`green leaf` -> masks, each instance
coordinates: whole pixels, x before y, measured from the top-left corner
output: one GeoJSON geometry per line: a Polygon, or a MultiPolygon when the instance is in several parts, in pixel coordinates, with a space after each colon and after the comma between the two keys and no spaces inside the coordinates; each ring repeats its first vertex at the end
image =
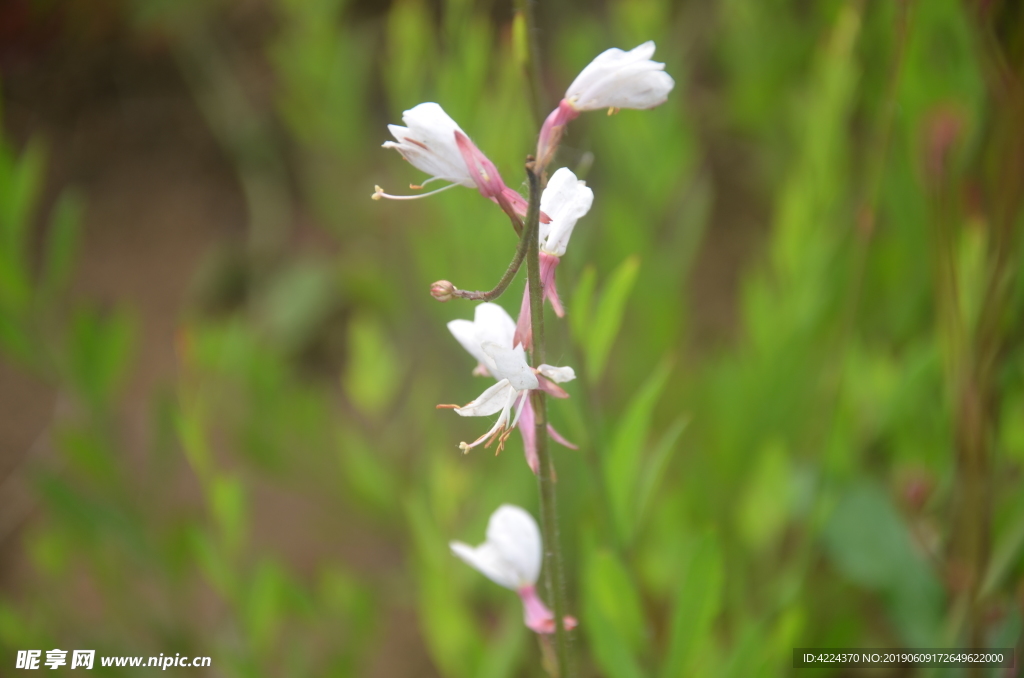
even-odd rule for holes
{"type": "Polygon", "coordinates": [[[196,411],[183,406],[175,421],[177,435],[189,464],[201,481],[205,481],[212,471],[211,464],[211,455],[205,432],[201,415],[196,411]]]}
{"type": "Polygon", "coordinates": [[[380,455],[368,446],[364,440],[352,431],[347,431],[339,445],[339,459],[345,481],[349,486],[356,498],[385,516],[392,514],[395,509],[394,498],[400,495],[397,479],[392,473],[392,469],[380,455]]]}
{"type": "Polygon", "coordinates": [[[853,485],[840,499],[824,530],[825,546],[838,570],[854,582],[884,594],[893,620],[908,645],[926,646],[937,641],[943,612],[943,590],[933,571],[913,547],[914,540],[887,494],[873,482],[862,481],[853,485]]]}
{"type": "Polygon", "coordinates": [[[349,360],[343,381],[348,396],[357,407],[366,414],[378,415],[389,405],[399,384],[400,370],[397,354],[379,321],[367,314],[353,319],[349,326],[349,360]]]}
{"type": "Polygon", "coordinates": [[[650,455],[637,489],[636,518],[636,524],[634,528],[638,530],[642,524],[651,503],[658,491],[669,463],[676,448],[676,444],[683,432],[689,424],[689,418],[680,415],[665,432],[654,448],[650,455]]]}
{"type": "Polygon", "coordinates": [[[296,352],[308,345],[330,313],[337,298],[335,291],[335,280],[329,267],[318,263],[306,262],[290,267],[275,277],[264,301],[263,318],[274,341],[287,352],[296,352]]]}
{"type": "Polygon", "coordinates": [[[42,183],[46,154],[42,144],[34,141],[29,144],[20,157],[16,159],[6,154],[0,161],[5,171],[0,176],[0,245],[2,250],[16,250],[19,254],[23,250],[32,210],[37,200],[42,183]]]}
{"type": "Polygon", "coordinates": [[[215,476],[210,487],[208,499],[213,516],[224,541],[228,553],[235,553],[243,543],[245,536],[247,517],[245,493],[243,485],[238,478],[229,476],[215,476]]]}
{"type": "Polygon", "coordinates": [[[225,558],[223,552],[217,545],[208,532],[195,526],[189,532],[189,540],[194,559],[214,590],[223,597],[229,600],[234,599],[235,585],[235,573],[225,558]]]}
{"type": "Polygon", "coordinates": [[[764,447],[756,462],[745,491],[741,494],[736,513],[738,531],[751,548],[759,550],[767,546],[778,537],[785,525],[789,512],[791,500],[791,470],[785,449],[781,443],[775,442],[764,447]]]}
{"type": "Polygon", "coordinates": [[[452,576],[459,565],[457,559],[448,550],[447,541],[435,522],[426,502],[421,499],[409,499],[404,507],[416,554],[415,570],[417,581],[417,605],[420,628],[431,656],[443,675],[464,678],[476,675],[483,653],[483,642],[478,630],[479,626],[455,585],[456,579],[452,576]]]}
{"type": "Polygon", "coordinates": [[[660,678],[674,678],[678,676],[703,674],[695,664],[701,653],[701,647],[711,642],[711,625],[720,610],[724,567],[721,551],[716,536],[711,532],[699,539],[688,562],[680,573],[680,582],[671,618],[667,651],[659,673],[660,678]]]}
{"type": "Polygon", "coordinates": [[[65,193],[57,203],[46,245],[45,257],[42,274],[41,288],[45,294],[52,295],[67,283],[78,245],[80,205],[75,197],[65,193]]]}
{"type": "Polygon", "coordinates": [[[588,264],[583,270],[573,293],[572,302],[569,308],[568,317],[573,336],[578,345],[584,346],[589,333],[594,293],[596,286],[596,269],[592,264],[588,264]]]}
{"type": "Polygon", "coordinates": [[[517,674],[528,633],[523,621],[522,611],[518,605],[510,605],[503,616],[496,636],[492,641],[483,656],[479,670],[474,678],[508,678],[517,674]]]}
{"type": "Polygon", "coordinates": [[[528,29],[526,18],[521,10],[514,13],[512,27],[512,40],[513,56],[517,65],[521,68],[525,68],[529,60],[529,48],[528,29]]]}
{"type": "Polygon", "coordinates": [[[624,260],[612,274],[610,280],[605,286],[595,313],[593,323],[584,342],[584,349],[586,354],[588,376],[593,383],[599,381],[604,371],[611,348],[621,328],[626,302],[635,282],[640,262],[639,257],[633,255],[624,260]]]}
{"type": "Polygon", "coordinates": [[[649,644],[642,604],[630,577],[623,566],[614,555],[604,549],[595,549],[589,556],[584,574],[583,628],[586,632],[598,663],[607,675],[613,678],[635,678],[646,675],[636,657],[645,655],[649,644]]]}
{"type": "Polygon", "coordinates": [[[106,317],[93,310],[80,310],[72,323],[68,353],[70,378],[82,396],[94,406],[108,406],[116,388],[120,383],[126,370],[134,332],[133,325],[127,313],[120,311],[106,317]]]}
{"type": "Polygon", "coordinates": [[[646,457],[644,453],[654,408],[672,370],[672,361],[666,357],[656,368],[632,399],[626,412],[617,425],[603,465],[605,476],[619,533],[627,542],[631,539],[635,523],[635,510],[638,505],[638,483],[642,466],[646,457]]]}
{"type": "Polygon", "coordinates": [[[245,621],[249,635],[247,641],[258,647],[263,646],[272,638],[277,637],[279,629],[283,621],[283,608],[289,583],[287,575],[277,563],[266,559],[259,563],[249,584],[247,593],[244,598],[245,612],[245,621]]]}

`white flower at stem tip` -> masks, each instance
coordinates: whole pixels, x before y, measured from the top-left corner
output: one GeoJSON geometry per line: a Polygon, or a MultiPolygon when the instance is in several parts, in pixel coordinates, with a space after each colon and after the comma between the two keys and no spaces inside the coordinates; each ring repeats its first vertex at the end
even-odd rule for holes
{"type": "MultiPolygon", "coordinates": [[[[548,300],[558,317],[563,317],[565,312],[558,295],[555,279],[555,272],[561,257],[565,252],[577,221],[589,212],[594,198],[593,191],[568,168],[561,168],[552,175],[541,197],[540,207],[550,218],[549,224],[540,224],[539,232],[540,246],[540,274],[544,300],[548,300]]],[[[532,335],[529,290],[525,288],[520,310],[518,324],[514,338],[514,345],[523,345],[529,349],[532,345],[532,335]]]]}
{"type": "Polygon", "coordinates": [[[588,111],[610,108],[650,109],[664,103],[674,86],[674,79],[664,71],[664,64],[650,60],[655,51],[655,42],[648,41],[627,52],[614,48],[609,49],[599,55],[583,69],[566,91],[565,98],[576,111],[588,111]]]}
{"type": "MultiPolygon", "coordinates": [[[[517,325],[501,306],[487,302],[476,306],[473,321],[459,319],[448,323],[449,329],[458,342],[479,362],[473,374],[493,377],[497,382],[465,406],[439,405],[439,408],[453,409],[461,416],[487,416],[500,413],[495,423],[487,432],[471,443],[460,443],[460,448],[465,452],[479,445],[486,447],[497,440],[497,452],[501,451],[512,430],[523,420],[519,428],[524,440],[524,452],[531,471],[540,472],[536,448],[533,411],[529,395],[532,390],[541,389],[554,397],[565,398],[569,396],[558,384],[575,379],[573,368],[542,365],[534,369],[527,364],[524,347],[512,345],[517,325]]],[[[575,445],[567,441],[549,425],[548,432],[559,443],[575,450],[575,445]]]]}
{"type": "Polygon", "coordinates": [[[569,87],[559,105],[546,119],[539,135],[537,157],[541,166],[547,166],[553,157],[566,124],[576,118],[582,112],[607,108],[610,114],[621,108],[636,109],[651,109],[665,102],[675,83],[673,78],[664,71],[664,64],[650,60],[655,51],[654,41],[648,41],[627,52],[617,48],[606,50],[583,69],[569,87]]]}
{"type": "MultiPolygon", "coordinates": [[[[530,513],[517,506],[504,503],[490,516],[486,532],[486,542],[476,547],[457,541],[450,542],[450,548],[455,555],[499,585],[514,591],[520,596],[524,609],[524,624],[536,633],[549,634],[555,631],[554,615],[539,598],[535,589],[542,565],[542,538],[536,522],[530,513]]],[[[567,630],[577,626],[576,619],[567,615],[562,622],[567,630]]]]}

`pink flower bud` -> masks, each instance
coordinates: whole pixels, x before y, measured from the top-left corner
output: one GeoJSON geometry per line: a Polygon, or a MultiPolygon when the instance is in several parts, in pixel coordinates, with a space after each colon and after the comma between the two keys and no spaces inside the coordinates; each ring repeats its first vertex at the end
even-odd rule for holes
{"type": "Polygon", "coordinates": [[[432,284],[430,291],[432,297],[438,301],[443,302],[450,301],[453,297],[456,290],[455,286],[450,282],[446,280],[441,280],[432,284]]]}

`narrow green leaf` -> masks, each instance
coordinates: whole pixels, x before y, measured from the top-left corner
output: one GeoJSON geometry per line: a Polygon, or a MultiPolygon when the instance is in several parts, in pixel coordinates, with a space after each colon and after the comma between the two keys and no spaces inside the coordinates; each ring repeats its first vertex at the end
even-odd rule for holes
{"type": "Polygon", "coordinates": [[[200,415],[196,412],[183,407],[175,421],[177,435],[191,468],[199,477],[201,481],[206,481],[211,471],[211,456],[200,415]]]}
{"type": "Polygon", "coordinates": [[[356,406],[365,414],[374,415],[380,414],[390,403],[399,385],[400,369],[398,356],[382,325],[376,318],[366,315],[354,318],[349,325],[350,358],[343,381],[347,394],[356,406]]]}
{"type": "Polygon", "coordinates": [[[418,498],[406,500],[405,511],[416,552],[415,570],[417,581],[417,605],[420,628],[431,656],[443,675],[458,678],[468,678],[476,675],[483,653],[483,643],[476,621],[456,586],[456,579],[452,575],[459,566],[457,559],[449,552],[446,540],[438,527],[426,502],[418,498]]]}
{"type": "Polygon", "coordinates": [[[593,323],[589,330],[589,334],[584,343],[587,360],[587,368],[589,379],[593,382],[599,381],[604,371],[611,348],[620,330],[627,299],[634,285],[639,268],[640,259],[634,255],[624,260],[612,274],[610,280],[605,286],[595,313],[593,323]]]}
{"type": "Polygon", "coordinates": [[[38,197],[41,186],[46,154],[43,145],[36,141],[32,141],[10,168],[10,173],[5,176],[0,191],[0,240],[5,246],[19,251],[23,249],[32,211],[38,197]]]}
{"type": "Polygon", "coordinates": [[[686,675],[705,675],[695,664],[702,646],[710,642],[711,625],[720,610],[723,579],[723,561],[717,538],[710,532],[700,539],[688,562],[680,574],[680,582],[670,624],[668,649],[659,674],[660,678],[675,678],[686,675]]]}
{"type": "Polygon", "coordinates": [[[238,478],[230,476],[215,476],[210,486],[208,500],[212,514],[229,553],[236,553],[245,539],[247,509],[244,488],[238,478]]]}
{"type": "Polygon", "coordinates": [[[243,620],[246,624],[250,642],[257,646],[263,646],[266,642],[275,637],[283,621],[283,605],[288,584],[287,575],[277,563],[265,558],[257,567],[244,597],[245,615],[243,620]]]}
{"type": "Polygon", "coordinates": [[[748,546],[755,550],[763,549],[775,540],[782,532],[788,518],[791,502],[792,471],[785,447],[780,442],[776,441],[766,445],[761,451],[753,465],[746,488],[736,506],[736,517],[738,532],[748,546]]]}
{"type": "Polygon", "coordinates": [[[596,286],[596,269],[592,264],[588,264],[583,270],[574,291],[568,314],[569,322],[575,341],[581,346],[586,346],[590,326],[594,294],[596,286]]]}
{"type": "Polygon", "coordinates": [[[127,313],[120,311],[106,317],[93,310],[82,310],[75,317],[69,339],[68,356],[70,363],[68,367],[71,379],[82,395],[94,406],[107,406],[126,370],[134,332],[133,325],[127,313]]]}
{"type": "Polygon", "coordinates": [[[70,195],[64,194],[56,206],[49,235],[47,239],[44,264],[42,273],[41,288],[45,294],[52,294],[59,290],[67,282],[78,245],[79,235],[78,227],[80,208],[78,200],[70,195]]]}
{"type": "Polygon", "coordinates": [[[528,633],[523,621],[522,612],[519,605],[510,605],[503,616],[500,626],[495,637],[484,654],[476,678],[507,678],[517,674],[528,633]]]}
{"type": "Polygon", "coordinates": [[[607,675],[613,678],[636,678],[645,675],[637,656],[643,656],[648,644],[647,632],[641,602],[629,576],[622,564],[609,551],[593,550],[588,558],[584,576],[583,628],[586,632],[598,663],[607,675]]]}
{"type": "Polygon", "coordinates": [[[649,456],[648,462],[641,478],[637,492],[636,523],[633,530],[638,530],[642,524],[650,504],[657,492],[676,447],[677,442],[689,423],[689,418],[685,416],[679,416],[664,433],[649,456]]]}
{"type": "Polygon", "coordinates": [[[632,536],[640,472],[646,457],[645,450],[654,408],[672,370],[672,361],[666,357],[655,369],[633,398],[616,428],[603,465],[618,530],[627,544],[632,536]]]}
{"type": "Polygon", "coordinates": [[[993,551],[990,564],[983,580],[981,595],[985,596],[993,594],[1002,583],[1004,579],[1020,561],[1020,554],[1024,547],[1024,515],[1020,515],[1010,529],[1006,530],[1005,534],[1001,535],[993,551]]]}
{"type": "Polygon", "coordinates": [[[524,13],[518,10],[514,13],[512,27],[512,45],[515,62],[520,68],[525,68],[529,59],[528,34],[528,27],[524,13]]]}

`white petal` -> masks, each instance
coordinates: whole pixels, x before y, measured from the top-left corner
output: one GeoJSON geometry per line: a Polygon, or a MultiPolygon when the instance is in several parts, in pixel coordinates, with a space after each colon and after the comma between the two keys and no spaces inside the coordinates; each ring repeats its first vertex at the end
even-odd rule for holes
{"type": "Polygon", "coordinates": [[[487,389],[479,396],[464,407],[454,408],[460,416],[487,416],[503,410],[509,410],[514,402],[517,391],[506,379],[502,379],[487,389]]]}
{"type": "Polygon", "coordinates": [[[576,222],[590,210],[594,196],[592,191],[567,168],[560,168],[552,176],[542,195],[540,209],[550,217],[550,224],[541,224],[541,247],[547,252],[556,256],[563,256],[576,222]]]}
{"type": "Polygon", "coordinates": [[[504,308],[494,303],[487,302],[478,305],[474,312],[474,322],[476,326],[478,343],[491,342],[499,345],[511,347],[516,324],[515,322],[504,308]]]}
{"type": "MultiPolygon", "coordinates": [[[[506,311],[499,305],[492,303],[482,303],[476,307],[473,321],[463,320],[455,320],[448,323],[448,328],[461,345],[490,373],[494,374],[493,359],[484,353],[481,345],[486,342],[492,342],[502,346],[511,347],[515,330],[515,323],[506,311]]],[[[497,380],[503,376],[495,376],[497,380]]]]}
{"type": "Polygon", "coordinates": [[[459,343],[480,363],[486,364],[487,361],[477,338],[476,326],[474,322],[462,319],[458,319],[449,322],[447,325],[449,330],[459,343]]]}
{"type": "Polygon", "coordinates": [[[545,377],[556,383],[562,383],[574,380],[576,376],[573,368],[568,366],[558,367],[543,364],[538,367],[538,372],[545,377]]]}
{"type": "Polygon", "coordinates": [[[539,528],[532,515],[520,507],[504,503],[493,513],[489,521],[486,535],[488,544],[493,545],[498,555],[518,576],[518,586],[535,584],[540,573],[542,556],[542,543],[539,528]]]}
{"type": "Polygon", "coordinates": [[[664,103],[674,86],[674,79],[661,69],[644,69],[635,65],[618,72],[607,81],[603,87],[595,90],[588,96],[581,97],[581,110],[594,110],[607,108],[650,109],[664,103]]]}
{"type": "Polygon", "coordinates": [[[428,102],[417,105],[403,113],[403,120],[407,126],[388,125],[397,142],[385,142],[384,147],[396,149],[415,167],[437,178],[471,187],[476,185],[455,142],[454,132],[462,129],[436,103],[428,102]]]}
{"type": "Polygon", "coordinates": [[[499,585],[514,590],[519,588],[520,577],[516,569],[504,559],[494,545],[486,542],[480,546],[475,548],[461,542],[454,541],[449,543],[452,552],[465,562],[499,585]]]}
{"type": "Polygon", "coordinates": [[[651,40],[626,53],[615,48],[607,50],[592,61],[579,75],[566,92],[566,97],[576,109],[582,111],[609,108],[625,108],[648,109],[663,103],[674,86],[672,77],[663,72],[664,64],[649,60],[654,55],[655,45],[651,40]]]}
{"type": "Polygon", "coordinates": [[[491,372],[494,377],[506,380],[518,391],[538,388],[538,380],[526,360],[524,350],[521,345],[513,349],[490,342],[483,342],[482,347],[485,354],[490,358],[493,365],[491,372]]]}

